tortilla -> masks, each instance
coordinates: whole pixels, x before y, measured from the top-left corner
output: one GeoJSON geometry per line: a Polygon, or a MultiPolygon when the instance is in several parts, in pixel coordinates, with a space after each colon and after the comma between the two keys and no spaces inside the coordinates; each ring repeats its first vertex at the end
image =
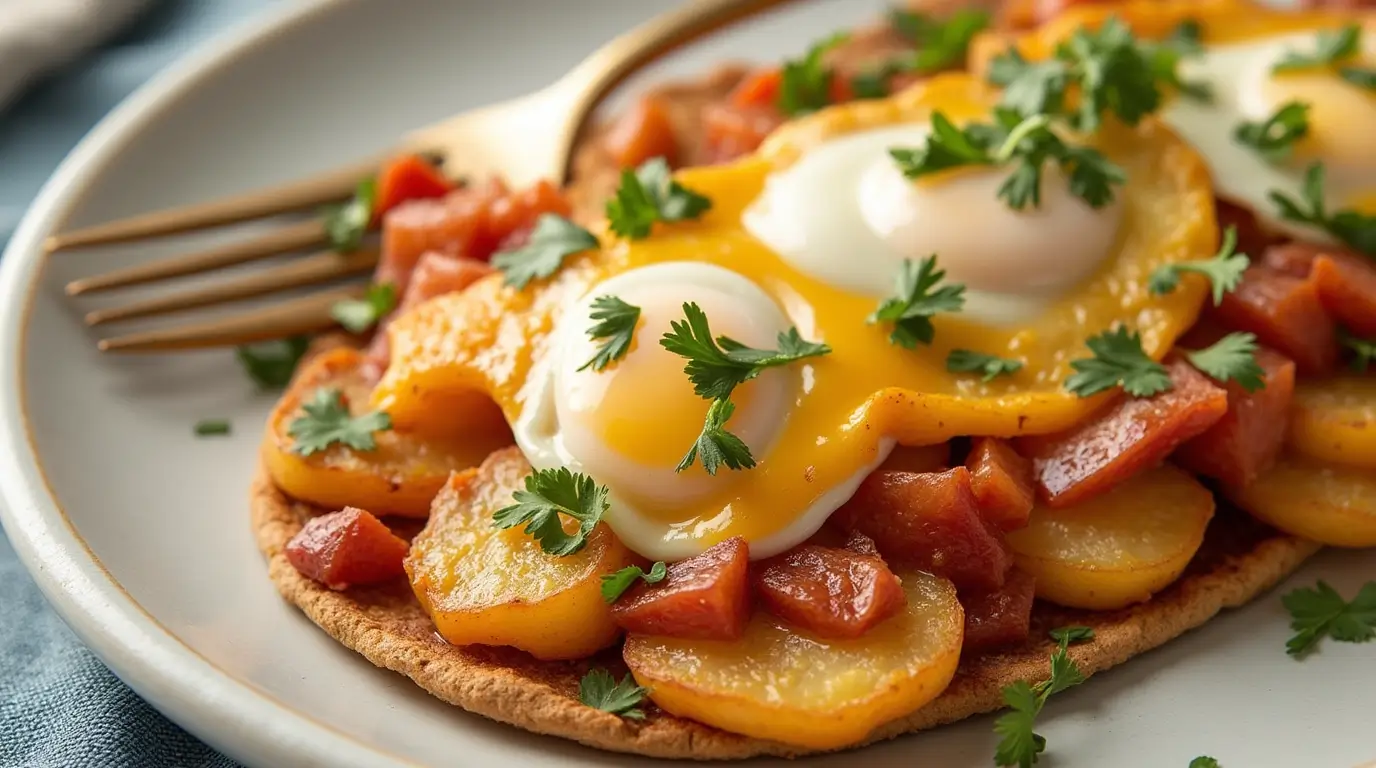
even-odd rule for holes
{"type": "MultiPolygon", "coordinates": [[[[578,681],[590,667],[605,667],[619,677],[626,672],[617,648],[580,662],[542,662],[512,648],[451,646],[441,639],[404,579],[385,586],[335,592],[298,573],[284,555],[286,544],[310,517],[325,512],[285,498],[261,466],[251,488],[252,525],[278,591],[333,637],[377,665],[404,675],[438,698],[466,710],[534,732],[564,737],[596,748],[663,758],[738,759],[764,755],[801,756],[810,750],[732,734],[646,706],[647,718],[637,723],[582,705],[577,698],[578,681]]],[[[1087,675],[1112,667],[1205,623],[1222,609],[1240,606],[1274,585],[1320,548],[1317,544],[1275,532],[1236,510],[1224,508],[1213,519],[1204,544],[1181,579],[1146,603],[1115,612],[1089,612],[1036,603],[1030,640],[1019,648],[963,659],[948,690],[925,707],[872,732],[866,743],[953,722],[1002,707],[1001,688],[1019,679],[1040,680],[1048,676],[1048,657],[1055,645],[1047,638],[1048,629],[1075,624],[1094,627],[1096,640],[1073,647],[1070,652],[1087,675]]],[[[402,521],[398,535],[412,536],[420,529],[416,521],[402,521]]]]}

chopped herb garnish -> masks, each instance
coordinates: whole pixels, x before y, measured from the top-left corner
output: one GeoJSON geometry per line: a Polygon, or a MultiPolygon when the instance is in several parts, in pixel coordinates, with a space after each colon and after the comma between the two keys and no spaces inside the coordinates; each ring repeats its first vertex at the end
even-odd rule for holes
{"type": "Polygon", "coordinates": [[[363,333],[377,323],[396,307],[396,289],[392,283],[370,284],[362,299],[346,299],[336,302],[331,308],[331,316],[351,333],[363,333]]]}
{"type": "Polygon", "coordinates": [[[655,222],[674,222],[698,218],[711,207],[710,199],[685,187],[673,179],[667,161],[661,157],[646,162],[635,171],[623,169],[620,184],[614,197],[607,202],[606,211],[610,227],[616,234],[632,239],[641,239],[649,235],[655,222]]]}
{"type": "Polygon", "coordinates": [[[1288,654],[1297,659],[1304,658],[1325,636],[1341,642],[1364,643],[1376,638],[1376,582],[1367,582],[1350,602],[1344,600],[1338,592],[1324,581],[1319,581],[1315,588],[1299,588],[1283,596],[1282,603],[1292,616],[1291,627],[1297,633],[1286,644],[1288,654]]]}
{"type": "Polygon", "coordinates": [[[1071,639],[1067,636],[1060,639],[1057,650],[1050,656],[1050,678],[1035,685],[1020,680],[1002,689],[1003,701],[1012,710],[997,718],[994,727],[995,733],[1002,737],[996,749],[995,761],[997,765],[1029,768],[1037,763],[1039,756],[1046,748],[1046,740],[1034,732],[1035,721],[1050,696],[1084,682],[1086,677],[1073,659],[1069,658],[1067,650],[1071,639]]]}
{"type": "Polygon", "coordinates": [[[1269,191],[1269,198],[1278,208],[1283,219],[1313,226],[1326,231],[1336,238],[1368,256],[1376,257],[1376,217],[1349,210],[1338,211],[1330,216],[1326,210],[1324,200],[1325,170],[1321,163],[1313,163],[1307,169],[1302,192],[1303,201],[1297,201],[1282,192],[1275,190],[1269,191]]]}
{"type": "Polygon", "coordinates": [[[326,207],[324,217],[324,224],[329,244],[334,251],[341,253],[348,253],[358,249],[372,221],[376,195],[376,181],[370,177],[359,182],[353,197],[344,204],[326,207]]]}
{"type": "Polygon", "coordinates": [[[965,349],[954,349],[948,354],[946,365],[948,372],[972,372],[982,374],[982,381],[987,383],[1002,375],[1010,375],[1021,369],[1024,365],[1020,360],[1005,358],[965,349]]]}
{"type": "Polygon", "coordinates": [[[766,368],[787,365],[806,358],[829,354],[831,350],[826,344],[803,340],[795,327],[777,335],[778,348],[774,350],[754,349],[726,336],[713,338],[707,316],[694,302],[683,304],[685,320],[671,322],[671,330],[661,338],[660,343],[665,349],[688,360],[685,370],[699,396],[709,399],[728,398],[736,386],[756,377],[766,368]]]}
{"type": "Polygon", "coordinates": [[[1182,272],[1191,272],[1203,275],[1210,281],[1213,303],[1216,307],[1221,303],[1225,294],[1234,291],[1240,283],[1250,262],[1248,255],[1235,252],[1237,237],[1235,227],[1231,226],[1225,231],[1219,252],[1210,259],[1162,265],[1153,272],[1148,281],[1149,290],[1156,295],[1168,294],[1177,289],[1182,272]]]}
{"type": "Polygon", "coordinates": [[[323,387],[316,390],[312,399],[302,404],[303,414],[288,425],[288,434],[295,439],[294,452],[304,456],[325,450],[332,445],[338,443],[360,451],[370,451],[376,448],[374,432],[391,430],[391,418],[386,412],[377,411],[356,417],[351,415],[340,389],[323,387]]]}
{"type": "Polygon", "coordinates": [[[596,322],[587,330],[588,335],[595,340],[602,340],[602,344],[595,356],[577,370],[583,370],[590,367],[597,371],[601,371],[612,362],[624,356],[629,350],[640,315],[640,308],[627,303],[615,296],[600,296],[593,301],[590,318],[596,322]]]}
{"type": "Polygon", "coordinates": [[[1049,632],[1050,638],[1058,642],[1063,642],[1068,645],[1077,643],[1090,641],[1095,638],[1095,631],[1092,627],[1077,625],[1072,625],[1053,629],[1049,632]]]}
{"type": "Polygon", "coordinates": [[[1207,756],[1199,756],[1190,761],[1189,768],[1221,768],[1219,763],[1215,758],[1207,756]]]}
{"type": "Polygon", "coordinates": [[[1142,347],[1140,335],[1121,326],[1090,338],[1085,342],[1093,354],[1093,358],[1074,360],[1069,365],[1077,372],[1065,380],[1065,389],[1084,398],[1119,385],[1133,397],[1145,397],[1169,390],[1172,385],[1166,367],[1148,357],[1142,347]]]}
{"type": "Polygon", "coordinates": [[[231,424],[228,420],[220,419],[206,419],[197,422],[194,427],[194,434],[197,436],[218,436],[229,435],[231,432],[231,424]]]}
{"type": "Polygon", "coordinates": [[[900,9],[890,11],[890,25],[917,47],[910,60],[904,63],[903,71],[925,74],[957,66],[963,63],[969,45],[974,36],[989,25],[990,19],[988,12],[974,9],[960,9],[944,18],[936,18],[919,12],[900,9]]]}
{"type": "Polygon", "coordinates": [[[534,538],[545,553],[556,556],[572,555],[581,550],[608,507],[608,489],[595,483],[592,478],[562,467],[534,472],[525,478],[525,488],[514,493],[515,504],[497,510],[493,515],[493,527],[504,529],[525,525],[524,532],[534,538]],[[566,532],[560,514],[576,520],[580,527],[573,533],[566,532]]]}
{"type": "Polygon", "coordinates": [[[1228,334],[1212,345],[1202,350],[1184,352],[1186,357],[1192,365],[1216,381],[1223,382],[1234,380],[1247,392],[1254,392],[1264,388],[1265,371],[1256,361],[1257,342],[1252,333],[1235,332],[1228,334]]]}
{"type": "Polygon", "coordinates": [[[831,87],[834,71],[822,61],[826,53],[850,39],[847,33],[837,33],[813,45],[802,58],[785,62],[782,69],[777,105],[783,114],[791,117],[806,114],[823,108],[831,103],[831,87]]]}
{"type": "Polygon", "coordinates": [[[1201,29],[1197,22],[1187,20],[1176,27],[1170,36],[1158,44],[1144,44],[1144,49],[1156,78],[1163,84],[1194,100],[1207,103],[1213,100],[1213,92],[1208,83],[1183,80],[1178,73],[1181,59],[1202,55],[1203,49],[1200,38],[1201,29]]]}
{"type": "Polygon", "coordinates": [[[1235,141],[1255,150],[1270,162],[1279,162],[1289,157],[1296,142],[1307,135],[1309,128],[1308,115],[1310,107],[1305,102],[1291,101],[1282,105],[1263,122],[1245,121],[1237,125],[1234,132],[1235,141]]]}
{"type": "Polygon", "coordinates": [[[1376,69],[1352,67],[1341,67],[1339,70],[1339,76],[1347,82],[1360,88],[1367,90],[1376,90],[1376,69]]]}
{"type": "Polygon", "coordinates": [[[1340,327],[1338,336],[1340,344],[1344,349],[1354,354],[1349,363],[1351,369],[1359,373],[1365,373],[1370,365],[1376,362],[1376,339],[1363,339],[1340,327]]]}
{"type": "Polygon", "coordinates": [[[1271,68],[1276,73],[1334,66],[1345,60],[1355,56],[1360,52],[1361,26],[1355,22],[1346,25],[1337,30],[1323,30],[1317,33],[1315,40],[1315,47],[1312,53],[1288,51],[1284,57],[1271,68]]]}
{"type": "Polygon", "coordinates": [[[613,603],[618,599],[639,579],[648,584],[660,583],[667,575],[667,566],[662,560],[653,564],[649,572],[644,571],[640,566],[634,565],[628,566],[610,574],[601,575],[601,593],[605,603],[613,603]]]}
{"type": "Polygon", "coordinates": [[[1196,56],[1203,53],[1203,31],[1201,23],[1194,19],[1188,19],[1178,24],[1167,38],[1163,39],[1163,44],[1169,46],[1185,56],[1196,56]]]}
{"type": "Polygon", "coordinates": [[[752,468],[757,464],[747,445],[739,437],[725,429],[725,424],[734,413],[735,406],[728,398],[713,400],[705,417],[703,430],[677,466],[675,472],[681,472],[689,468],[700,456],[703,467],[708,474],[714,476],[722,464],[733,471],[752,468]]]}
{"type": "Polygon", "coordinates": [[[251,379],[260,387],[266,389],[278,389],[284,387],[289,383],[300,360],[309,348],[310,340],[305,336],[297,336],[286,339],[270,341],[236,347],[236,357],[251,379]]]}
{"type": "Polygon", "coordinates": [[[521,290],[532,280],[547,278],[556,273],[567,256],[598,247],[598,241],[592,233],[560,215],[545,213],[540,216],[526,245],[516,249],[498,252],[491,259],[492,265],[504,272],[505,284],[521,290]]]}
{"type": "Polygon", "coordinates": [[[870,323],[893,322],[890,342],[914,350],[918,344],[930,344],[934,336],[934,327],[930,317],[942,312],[960,312],[964,305],[964,285],[956,284],[937,287],[946,273],[936,268],[936,255],[932,254],[917,265],[910,259],[903,260],[897,283],[896,296],[885,300],[869,318],[870,323]]]}
{"type": "Polygon", "coordinates": [[[587,706],[629,719],[639,720],[644,719],[645,715],[639,706],[648,693],[647,689],[637,685],[629,673],[618,683],[610,673],[603,669],[591,669],[580,681],[579,692],[579,700],[587,706]]]}

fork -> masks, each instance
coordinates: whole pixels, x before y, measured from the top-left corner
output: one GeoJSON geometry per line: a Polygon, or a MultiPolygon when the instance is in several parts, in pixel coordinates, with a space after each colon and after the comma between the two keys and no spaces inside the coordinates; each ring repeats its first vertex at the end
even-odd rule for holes
{"type": "MultiPolygon", "coordinates": [[[[693,0],[609,41],[554,83],[534,93],[460,114],[402,137],[393,153],[304,179],[219,200],[153,212],[54,235],[44,243],[48,254],[75,248],[132,241],[194,231],[310,209],[347,199],[360,182],[372,175],[387,155],[420,153],[439,161],[449,178],[498,176],[518,186],[549,178],[562,186],[569,178],[574,147],[591,114],[611,90],[636,70],[686,43],[790,0],[693,0]]],[[[362,295],[363,286],[357,285],[312,294],[214,320],[100,339],[97,343],[101,351],[152,352],[238,345],[322,331],[334,325],[329,309],[340,300],[362,295]]],[[[323,284],[370,272],[379,260],[376,250],[363,249],[350,253],[318,252],[276,267],[147,300],[87,313],[84,320],[90,326],[217,305],[286,290],[323,284]]],[[[239,242],[71,281],[65,288],[70,297],[185,276],[320,246],[328,241],[323,217],[315,217],[239,242]]]]}

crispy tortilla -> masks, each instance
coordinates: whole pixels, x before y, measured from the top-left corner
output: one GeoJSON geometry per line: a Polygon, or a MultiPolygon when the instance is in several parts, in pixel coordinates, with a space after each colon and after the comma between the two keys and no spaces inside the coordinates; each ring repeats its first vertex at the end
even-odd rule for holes
{"type": "MultiPolygon", "coordinates": [[[[450,646],[440,638],[404,579],[382,587],[332,591],[297,572],[283,553],[288,541],[310,517],[324,511],[285,498],[261,467],[251,489],[252,521],[259,547],[268,560],[270,576],[281,594],[329,634],[376,665],[403,674],[436,697],[474,713],[536,732],[564,737],[598,748],[662,758],[737,759],[763,755],[800,756],[810,750],[733,734],[648,707],[645,721],[633,722],[584,706],[576,699],[579,680],[589,667],[602,666],[621,676],[626,670],[616,649],[582,662],[542,662],[512,648],[450,646]]],[[[1048,676],[1049,628],[1079,623],[1096,629],[1095,641],[1072,648],[1072,654],[1087,675],[1110,668],[1205,623],[1222,609],[1240,606],[1274,585],[1319,549],[1319,545],[1272,531],[1236,510],[1222,509],[1212,522],[1202,548],[1179,581],[1146,603],[1116,612],[1090,612],[1064,609],[1037,602],[1030,641],[1022,646],[998,653],[963,659],[953,682],[941,696],[918,711],[875,730],[867,743],[956,721],[1002,707],[1001,688],[1019,679],[1040,680],[1048,676]]],[[[413,535],[419,526],[411,521],[398,534],[413,535]]]]}

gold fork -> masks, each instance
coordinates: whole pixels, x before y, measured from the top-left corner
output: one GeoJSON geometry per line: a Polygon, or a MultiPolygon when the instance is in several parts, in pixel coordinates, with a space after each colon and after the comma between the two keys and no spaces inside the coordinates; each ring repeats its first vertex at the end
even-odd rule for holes
{"type": "MultiPolygon", "coordinates": [[[[530,95],[463,113],[405,136],[394,152],[426,154],[440,161],[450,178],[499,176],[518,186],[544,178],[563,184],[570,174],[573,147],[593,110],[616,85],[644,65],[688,42],[790,0],[694,0],[608,42],[551,85],[530,95]]],[[[79,247],[130,241],[187,232],[316,207],[349,198],[358,183],[375,172],[383,157],[294,182],[206,203],[163,210],[54,235],[45,244],[48,253],[79,247]]],[[[167,351],[242,344],[325,330],[334,324],[329,310],[338,300],[361,295],[362,285],[317,293],[220,319],[98,340],[101,351],[167,351]]],[[[86,314],[90,326],[215,305],[371,272],[378,258],[375,250],[364,249],[348,254],[320,252],[280,266],[203,287],[86,314]]],[[[322,245],[328,240],[323,218],[313,218],[240,242],[77,280],[66,285],[68,295],[75,296],[199,273],[322,245]]]]}

